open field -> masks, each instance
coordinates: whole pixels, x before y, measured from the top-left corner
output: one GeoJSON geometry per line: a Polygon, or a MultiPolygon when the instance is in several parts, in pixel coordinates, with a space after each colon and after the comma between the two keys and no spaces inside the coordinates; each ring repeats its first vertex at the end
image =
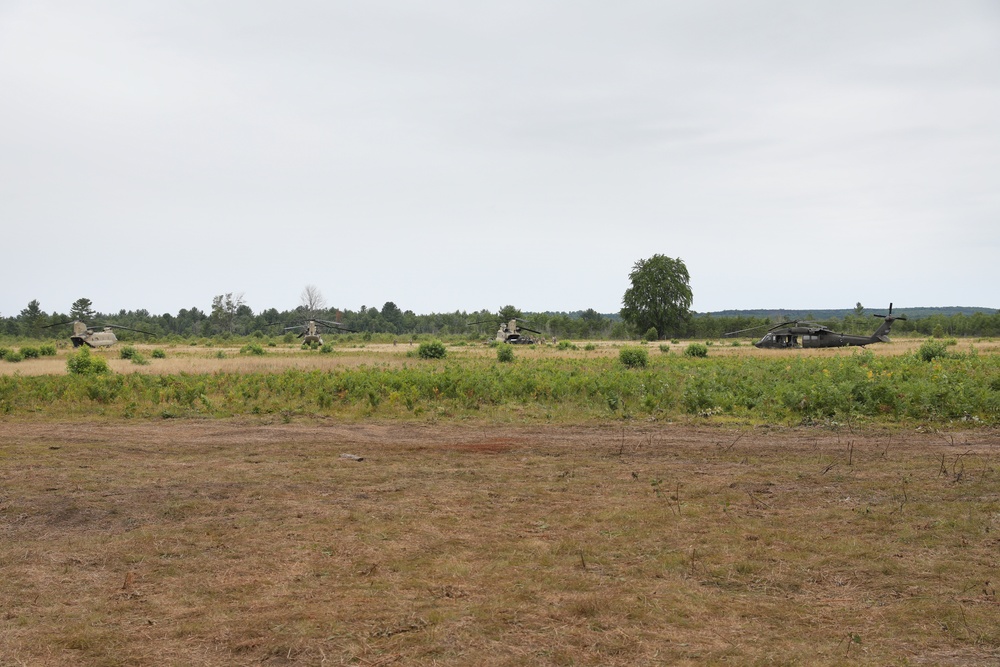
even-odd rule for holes
{"type": "Polygon", "coordinates": [[[994,430],[955,432],[752,428],[736,430],[675,425],[519,426],[395,423],[342,424],[322,419],[280,425],[223,419],[130,423],[0,423],[0,664],[9,665],[471,665],[605,665],[766,664],[975,665],[1000,662],[1000,605],[996,596],[1000,519],[1000,440],[994,430]]]}
{"type": "MultiPolygon", "coordinates": [[[[261,355],[205,356],[205,352],[172,353],[141,366],[126,359],[110,359],[115,372],[0,375],[0,415],[33,420],[263,416],[336,418],[340,420],[398,419],[424,421],[473,419],[505,422],[578,423],[600,420],[672,420],[696,417],[731,423],[820,423],[883,424],[1000,423],[1000,355],[974,347],[948,346],[941,341],[933,354],[881,354],[857,348],[800,353],[738,347],[739,354],[721,355],[713,345],[706,359],[630,345],[644,363],[629,365],[619,360],[620,347],[517,349],[513,362],[499,363],[496,350],[480,346],[452,346],[444,359],[421,359],[403,352],[364,348],[328,353],[282,350],[261,355]],[[215,372],[204,364],[222,364],[215,372]]],[[[6,365],[20,368],[51,363],[45,357],[6,365]]],[[[83,350],[74,359],[91,361],[107,357],[83,350]]]]}
{"type": "MultiPolygon", "coordinates": [[[[139,366],[120,356],[121,344],[109,348],[95,349],[91,353],[106,359],[114,372],[153,374],[237,372],[281,372],[289,369],[312,370],[334,370],[376,364],[399,368],[411,360],[417,345],[405,342],[397,344],[376,343],[336,344],[330,354],[304,350],[297,344],[265,347],[266,355],[257,356],[240,353],[241,345],[211,347],[183,345],[130,344],[151,363],[139,366]],[[152,350],[162,349],[167,359],[151,359],[152,350]]],[[[741,339],[734,348],[732,340],[714,341],[709,350],[709,357],[778,359],[783,358],[835,358],[853,354],[862,349],[857,347],[783,350],[761,350],[753,347],[749,339],[741,339]]],[[[616,357],[622,347],[638,345],[634,342],[616,341],[575,341],[571,349],[560,349],[554,344],[515,347],[515,354],[521,359],[595,359],[616,357]]],[[[75,351],[67,345],[62,345],[55,356],[24,360],[19,363],[0,362],[0,375],[57,375],[66,373],[66,359],[75,351]]],[[[887,344],[870,345],[866,349],[876,356],[897,356],[914,353],[927,338],[898,338],[887,344]]],[[[458,359],[495,359],[496,350],[479,342],[448,346],[448,356],[458,359]]],[[[953,348],[966,353],[971,347],[983,354],[1000,353],[1000,339],[961,339],[953,348]]],[[[662,342],[644,346],[652,357],[682,354],[691,341],[662,342]]]]}

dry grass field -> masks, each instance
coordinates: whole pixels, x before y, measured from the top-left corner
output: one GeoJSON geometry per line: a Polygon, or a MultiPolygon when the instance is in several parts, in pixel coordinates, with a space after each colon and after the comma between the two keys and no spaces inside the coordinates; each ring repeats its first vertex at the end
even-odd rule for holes
{"type": "Polygon", "coordinates": [[[996,596],[1000,539],[1000,439],[992,429],[948,433],[759,428],[740,430],[682,425],[510,426],[451,424],[183,420],[97,423],[0,422],[0,665],[794,665],[1000,665],[1000,605],[996,596]]]}
{"type": "MultiPolygon", "coordinates": [[[[298,344],[264,348],[267,354],[260,356],[241,354],[239,345],[232,347],[202,347],[181,345],[134,344],[134,348],[150,362],[140,366],[120,357],[121,344],[108,348],[95,349],[90,352],[107,360],[112,370],[119,373],[145,373],[160,374],[234,372],[281,372],[291,369],[334,370],[369,365],[379,365],[396,368],[414,360],[406,355],[418,347],[410,343],[390,344],[338,345],[331,354],[302,350],[298,344]],[[151,359],[154,349],[164,350],[167,359],[151,359]]],[[[855,354],[861,348],[853,347],[817,349],[759,350],[747,340],[741,340],[739,346],[732,346],[732,341],[714,341],[709,350],[709,357],[753,356],[766,358],[833,357],[855,354]]],[[[617,341],[577,342],[574,349],[560,349],[554,345],[516,346],[517,358],[572,358],[617,357],[621,348],[637,343],[617,341]],[[594,349],[584,348],[589,343],[594,349]]],[[[24,360],[19,363],[0,362],[0,375],[50,375],[66,374],[66,359],[75,351],[64,345],[55,356],[24,360]]],[[[921,338],[898,338],[887,344],[870,345],[866,349],[877,355],[894,356],[912,353],[927,339],[921,338]]],[[[496,348],[476,343],[448,346],[449,358],[496,358],[496,348]]],[[[954,349],[967,352],[971,346],[983,354],[1000,353],[1000,339],[962,339],[954,349]]],[[[691,341],[665,342],[646,346],[651,356],[666,354],[682,355],[691,341]]]]}

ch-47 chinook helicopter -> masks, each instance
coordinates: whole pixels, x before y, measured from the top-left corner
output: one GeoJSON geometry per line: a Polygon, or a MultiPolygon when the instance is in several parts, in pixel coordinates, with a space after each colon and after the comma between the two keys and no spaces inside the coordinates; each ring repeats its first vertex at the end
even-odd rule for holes
{"type": "Polygon", "coordinates": [[[119,325],[109,324],[94,324],[89,326],[80,320],[69,320],[46,326],[41,328],[49,328],[69,324],[73,324],[73,333],[70,338],[75,348],[86,345],[92,348],[97,347],[106,347],[115,344],[118,340],[112,329],[119,329],[137,332],[156,337],[153,333],[119,325]]]}
{"type": "MultiPolygon", "coordinates": [[[[495,338],[496,342],[514,344],[535,344],[536,340],[528,336],[521,335],[520,331],[527,331],[541,335],[542,332],[522,326],[518,326],[518,321],[524,321],[519,318],[513,318],[506,322],[501,322],[497,331],[495,338]]],[[[484,321],[470,322],[468,326],[488,323],[492,320],[482,320],[484,321]]]]}
{"type": "Polygon", "coordinates": [[[283,329],[285,331],[301,330],[297,337],[303,338],[303,344],[308,345],[314,344],[323,345],[323,341],[320,332],[321,327],[329,330],[354,332],[355,330],[349,328],[338,322],[334,322],[318,319],[308,319],[304,324],[298,325],[288,326],[283,329]]]}
{"type": "MultiPolygon", "coordinates": [[[[759,348],[812,348],[854,346],[862,346],[882,342],[890,342],[888,335],[892,325],[897,320],[906,320],[905,315],[892,315],[892,303],[886,315],[877,314],[872,316],[884,319],[872,336],[846,334],[835,332],[823,325],[811,322],[793,321],[782,323],[771,327],[758,342],[753,345],[759,348]]],[[[762,325],[757,327],[726,333],[727,337],[762,328],[769,325],[762,325]]]]}

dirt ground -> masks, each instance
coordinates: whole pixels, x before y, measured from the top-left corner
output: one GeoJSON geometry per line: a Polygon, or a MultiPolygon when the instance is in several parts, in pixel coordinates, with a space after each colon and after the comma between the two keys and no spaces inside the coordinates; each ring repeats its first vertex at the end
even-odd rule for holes
{"type": "Polygon", "coordinates": [[[484,424],[166,421],[134,423],[0,423],[0,665],[399,665],[902,664],[1000,664],[1000,610],[995,593],[1000,523],[1000,439],[994,431],[903,433],[760,428],[741,431],[676,424],[500,427],[484,424]]]}

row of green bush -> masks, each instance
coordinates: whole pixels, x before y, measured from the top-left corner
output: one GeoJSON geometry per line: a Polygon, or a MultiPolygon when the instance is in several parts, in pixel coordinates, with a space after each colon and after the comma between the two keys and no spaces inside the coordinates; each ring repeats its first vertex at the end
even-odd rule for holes
{"type": "Polygon", "coordinates": [[[55,345],[46,344],[37,347],[31,346],[24,346],[16,350],[6,347],[0,347],[0,359],[15,363],[22,361],[24,359],[38,358],[44,356],[55,356],[57,351],[55,345]]]}
{"type": "Polygon", "coordinates": [[[531,359],[502,363],[487,359],[417,361],[401,368],[365,366],[328,372],[292,370],[282,373],[224,373],[189,375],[114,374],[107,371],[103,358],[81,351],[71,357],[69,376],[0,376],[0,413],[64,415],[100,412],[107,415],[146,416],[281,414],[316,414],[352,418],[487,415],[491,418],[515,415],[519,418],[581,420],[615,417],[668,418],[685,414],[758,421],[794,423],[803,420],[945,421],[959,419],[995,424],[1000,420],[1000,356],[959,353],[926,360],[919,354],[880,358],[864,350],[849,356],[779,358],[658,356],[631,367],[622,360],[603,357],[531,359]]]}

